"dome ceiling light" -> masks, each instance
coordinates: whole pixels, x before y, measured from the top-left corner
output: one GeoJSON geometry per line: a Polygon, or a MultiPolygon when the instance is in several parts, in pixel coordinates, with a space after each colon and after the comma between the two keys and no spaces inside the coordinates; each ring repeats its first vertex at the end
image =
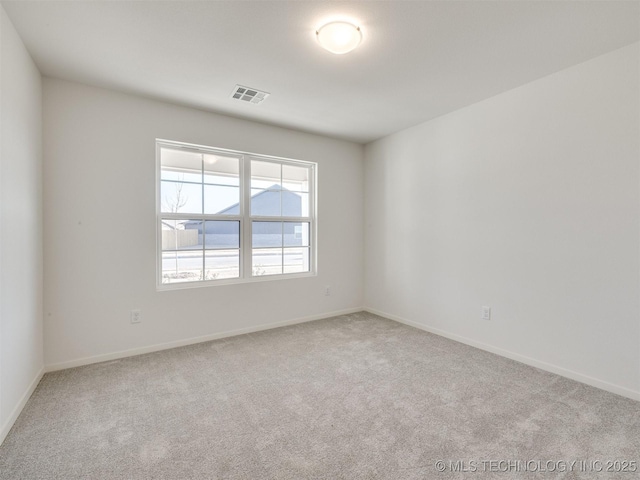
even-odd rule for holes
{"type": "Polygon", "coordinates": [[[340,55],[345,54],[355,49],[362,42],[362,32],[359,26],[347,21],[333,21],[323,25],[316,30],[316,37],[320,45],[327,50],[332,53],[340,55]]]}

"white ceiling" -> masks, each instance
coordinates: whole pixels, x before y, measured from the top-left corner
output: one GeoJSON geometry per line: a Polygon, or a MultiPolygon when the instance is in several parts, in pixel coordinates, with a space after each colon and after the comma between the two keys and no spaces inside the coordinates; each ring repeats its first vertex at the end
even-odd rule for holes
{"type": "Polygon", "coordinates": [[[273,1],[27,1],[2,1],[5,9],[44,75],[130,92],[226,114],[365,143],[489,97],[638,40],[640,31],[640,1],[387,1],[375,2],[273,1]],[[338,16],[353,18],[362,26],[365,41],[354,51],[341,57],[320,49],[313,32],[322,20],[338,16]],[[229,98],[236,83],[268,91],[272,95],[259,106],[229,98]]]}

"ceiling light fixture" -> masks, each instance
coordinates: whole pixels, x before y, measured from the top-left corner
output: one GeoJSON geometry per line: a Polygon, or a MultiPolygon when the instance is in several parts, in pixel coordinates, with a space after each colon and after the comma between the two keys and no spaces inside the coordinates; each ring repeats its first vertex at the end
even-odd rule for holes
{"type": "Polygon", "coordinates": [[[345,21],[333,21],[323,25],[316,30],[316,38],[321,46],[330,52],[339,55],[348,53],[357,47],[362,42],[362,33],[360,27],[352,23],[345,21]]]}

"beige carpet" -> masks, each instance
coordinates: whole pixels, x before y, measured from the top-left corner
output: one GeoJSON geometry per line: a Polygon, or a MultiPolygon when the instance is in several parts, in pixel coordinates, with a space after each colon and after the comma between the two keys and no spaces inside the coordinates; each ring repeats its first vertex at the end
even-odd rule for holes
{"type": "Polygon", "coordinates": [[[636,402],[369,314],[359,313],[141,356],[46,374],[0,450],[0,479],[383,479],[494,478],[639,478],[639,473],[586,473],[611,460],[640,462],[640,402],[636,402]],[[451,473],[455,469],[477,470],[475,474],[451,473]],[[546,471],[527,475],[524,468],[546,471]]]}

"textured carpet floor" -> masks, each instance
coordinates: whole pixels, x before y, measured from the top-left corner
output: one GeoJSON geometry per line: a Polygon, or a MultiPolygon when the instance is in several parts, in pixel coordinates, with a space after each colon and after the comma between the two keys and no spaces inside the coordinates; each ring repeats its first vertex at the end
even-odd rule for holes
{"type": "Polygon", "coordinates": [[[369,314],[359,313],[48,374],[43,379],[0,450],[0,479],[372,479],[491,478],[639,478],[640,473],[588,473],[582,471],[616,459],[640,462],[640,402],[636,402],[369,314]],[[456,467],[492,473],[452,473],[450,462],[464,461],[456,467]],[[524,467],[546,473],[524,474],[524,467]],[[513,462],[491,465],[488,460],[513,462]],[[511,468],[509,473],[494,472],[511,468]]]}

